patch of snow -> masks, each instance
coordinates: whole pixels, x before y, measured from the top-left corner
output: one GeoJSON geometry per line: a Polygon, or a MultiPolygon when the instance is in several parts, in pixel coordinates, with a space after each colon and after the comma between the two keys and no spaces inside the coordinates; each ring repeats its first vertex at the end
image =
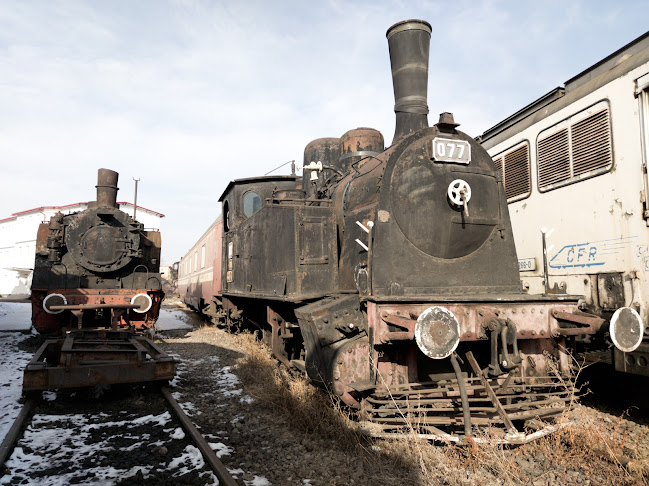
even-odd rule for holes
{"type": "Polygon", "coordinates": [[[234,453],[234,449],[220,442],[215,443],[213,442],[208,442],[209,445],[211,449],[215,452],[216,456],[220,459],[221,457],[225,455],[230,455],[233,451],[234,453]]]}
{"type": "Polygon", "coordinates": [[[0,302],[0,331],[29,331],[32,325],[31,320],[31,303],[27,302],[0,302]]]}
{"type": "MultiPolygon", "coordinates": [[[[0,441],[4,439],[15,419],[18,415],[22,406],[19,402],[22,392],[22,382],[24,369],[32,358],[30,354],[19,349],[19,343],[29,336],[20,333],[0,332],[0,346],[3,350],[0,354],[0,441]]],[[[6,305],[6,303],[0,303],[0,305],[6,305]]],[[[1,322],[4,317],[0,317],[1,322]]]]}
{"type": "Polygon", "coordinates": [[[174,431],[170,436],[170,438],[175,439],[184,439],[186,435],[182,428],[179,427],[174,430],[174,431]]]}
{"type": "MultiPolygon", "coordinates": [[[[134,417],[124,411],[124,421],[109,420],[101,422],[102,418],[110,419],[111,415],[104,413],[96,415],[71,414],[65,415],[36,414],[5,465],[10,472],[0,479],[0,485],[9,484],[34,484],[50,486],[78,483],[88,484],[86,478],[93,477],[92,484],[113,485],[135,475],[141,471],[146,478],[154,466],[135,466],[128,469],[119,469],[105,466],[89,467],[87,457],[100,459],[100,451],[114,448],[113,440],[133,439],[133,444],[121,447],[124,452],[163,445],[159,441],[155,443],[146,443],[151,434],[133,433],[128,431],[139,426],[152,427],[162,427],[170,422],[171,417],[169,412],[141,417],[134,417]],[[104,429],[110,432],[98,441],[95,433],[96,429],[104,429]],[[51,478],[42,473],[58,468],[64,470],[51,478]],[[119,435],[112,434],[112,430],[120,430],[119,435]],[[38,478],[38,482],[33,482],[28,478],[38,478]]],[[[91,459],[92,464],[100,461],[91,459]]]]}
{"type": "Polygon", "coordinates": [[[244,483],[248,486],[271,486],[271,483],[265,477],[255,476],[254,476],[252,480],[244,480],[244,483]]]}
{"type": "Polygon", "coordinates": [[[204,460],[200,451],[198,448],[192,445],[187,445],[179,457],[172,459],[168,466],[168,470],[179,468],[180,466],[184,466],[185,471],[181,472],[184,474],[190,470],[203,468],[204,464],[204,460]],[[189,467],[190,469],[185,469],[189,467]]]}
{"type": "Polygon", "coordinates": [[[155,324],[155,330],[158,331],[193,329],[193,325],[188,323],[187,320],[191,319],[185,311],[174,309],[165,309],[161,309],[159,317],[155,324]]]}

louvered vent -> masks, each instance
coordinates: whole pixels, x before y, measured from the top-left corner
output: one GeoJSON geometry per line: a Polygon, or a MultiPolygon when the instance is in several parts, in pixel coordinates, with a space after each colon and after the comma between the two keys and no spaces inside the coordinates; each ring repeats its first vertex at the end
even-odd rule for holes
{"type": "Polygon", "coordinates": [[[538,158],[539,188],[543,189],[555,183],[567,180],[571,177],[570,170],[570,162],[568,136],[568,128],[559,131],[543,139],[539,140],[538,145],[538,158]]]}
{"type": "Polygon", "coordinates": [[[503,157],[501,156],[502,157],[494,158],[493,161],[497,169],[501,174],[504,180],[503,167],[503,157]]]}
{"type": "MultiPolygon", "coordinates": [[[[602,173],[612,166],[612,149],[609,110],[604,101],[596,105],[603,108],[587,117],[571,123],[567,120],[569,126],[538,140],[538,162],[539,190],[550,189],[587,177],[602,173]]],[[[573,119],[581,115],[577,114],[573,119]]]]}
{"type": "Polygon", "coordinates": [[[529,146],[527,142],[524,145],[504,155],[504,183],[506,195],[508,200],[524,195],[530,194],[530,174],[529,151],[529,146]]]}
{"type": "Polygon", "coordinates": [[[612,155],[610,139],[609,120],[609,114],[607,108],[587,118],[576,123],[571,127],[573,167],[573,176],[577,176],[599,168],[605,167],[612,163],[612,155]]]}

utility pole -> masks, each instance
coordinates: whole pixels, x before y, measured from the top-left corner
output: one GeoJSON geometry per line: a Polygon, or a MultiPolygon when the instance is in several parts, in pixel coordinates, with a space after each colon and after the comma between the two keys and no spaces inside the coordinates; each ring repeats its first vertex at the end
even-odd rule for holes
{"type": "Polygon", "coordinates": [[[137,199],[138,189],[138,181],[139,183],[140,179],[133,178],[133,179],[135,182],[135,187],[134,202],[133,219],[136,219],[137,199]]]}

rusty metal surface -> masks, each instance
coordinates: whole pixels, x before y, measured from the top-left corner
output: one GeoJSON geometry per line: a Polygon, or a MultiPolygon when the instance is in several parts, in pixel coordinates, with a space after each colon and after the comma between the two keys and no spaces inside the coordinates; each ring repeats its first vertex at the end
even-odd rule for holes
{"type": "Polygon", "coordinates": [[[88,310],[84,313],[83,320],[84,327],[111,327],[111,313],[106,311],[102,317],[90,311],[95,310],[109,311],[113,309],[137,309],[139,305],[131,303],[131,299],[138,294],[148,294],[152,301],[152,307],[145,313],[130,312],[120,315],[117,325],[121,327],[133,326],[138,329],[151,327],[157,319],[164,295],[161,290],[152,290],[144,288],[120,289],[85,289],[81,288],[71,289],[58,288],[42,289],[32,288],[32,322],[37,331],[44,334],[57,332],[63,328],[77,327],[78,317],[73,315],[72,310],[88,310]],[[54,304],[47,307],[53,311],[60,309],[65,312],[57,314],[50,314],[44,310],[43,301],[47,295],[60,294],[68,301],[63,305],[54,304]]]}
{"type": "MultiPolygon", "coordinates": [[[[488,380],[484,378],[468,378],[466,387],[472,424],[476,426],[488,426],[492,434],[506,442],[515,443],[524,439],[524,434],[514,426],[513,422],[557,416],[561,414],[575,397],[576,390],[572,381],[545,376],[542,383],[533,383],[528,379],[514,377],[505,387],[502,380],[488,380]]],[[[411,383],[401,386],[379,387],[364,401],[362,411],[365,420],[373,424],[375,435],[386,433],[396,434],[410,430],[417,434],[446,434],[450,437],[463,432],[464,422],[459,385],[456,379],[450,378],[441,382],[411,383]]]]}
{"type": "Polygon", "coordinates": [[[117,185],[119,176],[117,172],[107,169],[98,169],[98,179],[96,187],[97,193],[96,206],[100,207],[102,206],[114,208],[119,208],[116,202],[118,189],[117,185]]]}
{"type": "Polygon", "coordinates": [[[63,339],[47,339],[26,367],[23,382],[23,391],[38,391],[61,388],[72,388],[101,385],[171,380],[175,375],[177,361],[165,353],[150,340],[140,335],[126,331],[86,331],[70,331],[63,339]]]}

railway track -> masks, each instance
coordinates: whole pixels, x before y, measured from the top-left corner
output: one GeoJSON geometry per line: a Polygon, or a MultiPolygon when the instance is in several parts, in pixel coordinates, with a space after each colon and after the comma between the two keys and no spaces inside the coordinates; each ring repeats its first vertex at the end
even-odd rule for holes
{"type": "Polygon", "coordinates": [[[67,483],[70,474],[85,476],[86,480],[112,480],[112,484],[137,484],[138,480],[146,478],[147,484],[168,484],[169,476],[180,478],[179,482],[195,484],[213,484],[235,486],[239,484],[220,460],[208,441],[193,424],[167,386],[151,386],[135,394],[120,398],[115,401],[79,400],[76,392],[55,401],[49,401],[45,398],[28,397],[0,447],[0,463],[4,477],[3,484],[21,484],[24,479],[40,479],[56,483],[59,479],[67,483]],[[50,463],[50,467],[28,472],[26,464],[35,463],[50,463]],[[127,404],[142,402],[132,413],[118,410],[127,404]],[[191,470],[189,463],[196,463],[199,453],[205,463],[202,467],[191,470]],[[64,458],[74,448],[85,457],[79,463],[77,454],[64,458]],[[167,443],[162,438],[166,434],[172,440],[167,443]],[[117,468],[118,476],[111,476],[117,468]],[[68,413],[57,414],[61,409],[68,413]]]}

